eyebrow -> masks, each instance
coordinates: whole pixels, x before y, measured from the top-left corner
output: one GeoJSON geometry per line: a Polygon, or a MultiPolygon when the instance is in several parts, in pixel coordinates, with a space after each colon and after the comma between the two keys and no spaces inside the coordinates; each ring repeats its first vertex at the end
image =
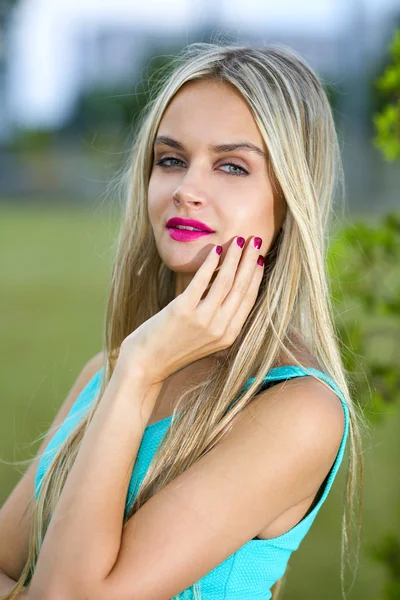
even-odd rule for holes
{"type": "MultiPolygon", "coordinates": [[[[256,153],[263,158],[266,159],[266,153],[256,145],[250,142],[239,142],[237,143],[227,143],[216,145],[209,145],[208,148],[211,151],[217,153],[224,153],[233,151],[238,149],[245,150],[256,153]]],[[[163,144],[185,152],[185,147],[182,143],[167,136],[157,136],[154,142],[154,146],[158,144],[163,144]]]]}

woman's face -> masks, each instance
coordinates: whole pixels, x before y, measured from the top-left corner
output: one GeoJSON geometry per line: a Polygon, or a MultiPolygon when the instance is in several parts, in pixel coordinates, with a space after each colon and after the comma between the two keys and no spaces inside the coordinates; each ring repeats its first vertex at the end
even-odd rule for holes
{"type": "Polygon", "coordinates": [[[271,182],[268,178],[264,143],[250,110],[240,93],[227,84],[211,81],[194,81],[186,83],[172,99],[163,116],[155,139],[153,163],[148,190],[148,211],[159,255],[168,268],[176,273],[176,296],[185,289],[208,254],[213,245],[221,245],[223,249],[220,259],[221,265],[226,252],[235,235],[245,237],[245,247],[249,242],[250,236],[260,236],[263,241],[259,253],[265,255],[282,223],[285,210],[284,201],[274,199],[271,182]],[[212,229],[213,233],[188,241],[178,241],[172,238],[167,228],[167,221],[174,217],[199,220],[212,229]],[[252,144],[259,150],[219,148],[212,147],[239,143],[252,144]],[[157,141],[162,136],[163,140],[157,141]]]}

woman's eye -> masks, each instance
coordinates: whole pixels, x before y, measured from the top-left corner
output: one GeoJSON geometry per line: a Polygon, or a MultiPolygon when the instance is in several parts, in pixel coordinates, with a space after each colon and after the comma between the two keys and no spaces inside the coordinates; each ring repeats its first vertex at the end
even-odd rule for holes
{"type": "MultiPolygon", "coordinates": [[[[163,166],[167,166],[169,165],[165,165],[165,162],[170,160],[172,161],[183,162],[178,159],[173,157],[164,157],[166,158],[159,159],[156,163],[156,165],[163,166]]],[[[175,164],[174,166],[176,166],[175,164]]]]}
{"type": "MultiPolygon", "coordinates": [[[[156,161],[156,165],[163,167],[169,168],[171,166],[177,166],[176,163],[180,163],[184,162],[174,157],[166,157],[160,159],[156,161]],[[175,161],[175,164],[169,165],[166,164],[167,161],[175,161]]],[[[229,172],[227,173],[233,175],[237,176],[248,175],[248,173],[245,169],[234,163],[230,162],[226,163],[225,163],[221,166],[227,166],[237,170],[237,168],[240,172],[229,172]]]]}
{"type": "Polygon", "coordinates": [[[238,169],[241,171],[240,173],[236,172],[232,172],[229,174],[236,175],[248,175],[248,172],[244,169],[238,165],[237,165],[234,163],[228,162],[230,163],[225,163],[223,166],[233,167],[234,169],[238,169]]]}

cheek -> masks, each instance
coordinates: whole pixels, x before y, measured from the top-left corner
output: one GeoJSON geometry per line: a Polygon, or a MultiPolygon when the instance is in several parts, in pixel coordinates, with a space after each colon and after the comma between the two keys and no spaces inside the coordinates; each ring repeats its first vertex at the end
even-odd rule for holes
{"type": "Polygon", "coordinates": [[[160,188],[152,177],[149,182],[147,196],[148,209],[148,213],[149,217],[152,222],[156,220],[162,209],[162,196],[160,188]]]}
{"type": "Polygon", "coordinates": [[[275,212],[273,199],[269,193],[261,194],[259,189],[244,193],[243,197],[236,198],[234,203],[231,202],[224,205],[225,218],[227,223],[231,223],[236,232],[239,229],[248,236],[253,235],[258,235],[264,239],[271,237],[274,231],[275,223],[275,212]]]}

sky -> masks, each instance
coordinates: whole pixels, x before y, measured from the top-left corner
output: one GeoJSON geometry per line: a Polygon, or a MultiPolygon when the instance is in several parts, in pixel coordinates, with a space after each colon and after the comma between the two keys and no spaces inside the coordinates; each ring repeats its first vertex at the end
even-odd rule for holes
{"type": "Polygon", "coordinates": [[[334,24],[343,22],[348,11],[354,9],[366,11],[371,15],[399,7],[399,0],[310,0],[303,2],[296,0],[248,0],[170,0],[146,0],[146,2],[128,2],[124,0],[56,0],[22,0],[21,5],[25,3],[37,7],[46,6],[46,10],[63,11],[65,16],[74,12],[82,18],[87,17],[91,20],[102,19],[106,15],[111,21],[120,22],[129,14],[139,21],[157,27],[177,28],[207,13],[216,13],[226,24],[239,26],[244,23],[251,25],[260,25],[260,19],[268,24],[288,27],[292,29],[317,28],[322,24],[334,24]]]}
{"type": "Polygon", "coordinates": [[[120,0],[56,0],[22,0],[21,5],[25,3],[37,7],[46,6],[46,10],[62,11],[66,17],[75,13],[94,21],[105,16],[111,21],[118,22],[124,21],[128,15],[143,23],[149,24],[156,28],[179,28],[207,14],[214,14],[223,20],[224,24],[236,26],[245,25],[258,26],[262,23],[273,26],[280,26],[293,30],[306,29],[315,30],[323,26],[341,26],[345,22],[348,12],[354,10],[365,11],[369,16],[399,7],[399,0],[310,0],[303,2],[296,0],[241,0],[149,0],[143,2],[120,0]]]}

